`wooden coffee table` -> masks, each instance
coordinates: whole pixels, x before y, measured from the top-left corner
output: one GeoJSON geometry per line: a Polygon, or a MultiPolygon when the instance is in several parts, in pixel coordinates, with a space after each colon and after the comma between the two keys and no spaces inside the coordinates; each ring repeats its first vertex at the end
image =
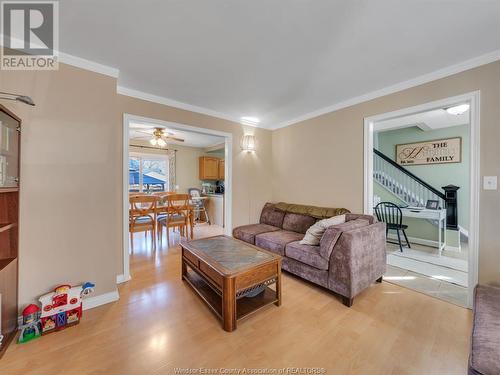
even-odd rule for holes
{"type": "Polygon", "coordinates": [[[237,321],[270,304],[281,305],[281,256],[258,248],[254,246],[228,236],[216,236],[187,242],[181,242],[182,254],[182,279],[188,283],[217,316],[222,322],[224,330],[231,332],[236,329],[237,321]],[[253,298],[246,295],[261,288],[265,290],[253,298]],[[268,287],[276,283],[275,290],[268,287]]]}

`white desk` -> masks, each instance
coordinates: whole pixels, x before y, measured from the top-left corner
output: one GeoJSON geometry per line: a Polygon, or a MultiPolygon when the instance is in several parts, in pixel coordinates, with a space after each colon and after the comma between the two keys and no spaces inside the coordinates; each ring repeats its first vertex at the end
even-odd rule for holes
{"type": "Polygon", "coordinates": [[[401,209],[403,217],[415,218],[429,220],[434,220],[438,221],[438,244],[439,256],[442,252],[446,245],[446,209],[440,209],[436,210],[407,207],[401,209]]]}

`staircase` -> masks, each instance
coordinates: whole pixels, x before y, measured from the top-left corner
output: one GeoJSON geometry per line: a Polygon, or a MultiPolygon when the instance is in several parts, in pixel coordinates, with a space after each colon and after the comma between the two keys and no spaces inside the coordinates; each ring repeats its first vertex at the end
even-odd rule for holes
{"type": "Polygon", "coordinates": [[[439,202],[439,207],[443,208],[447,207],[446,202],[446,195],[442,192],[436,189],[407,170],[379,151],[374,148],[373,167],[373,179],[391,193],[410,206],[419,207],[425,207],[428,200],[435,200],[439,202]]]}

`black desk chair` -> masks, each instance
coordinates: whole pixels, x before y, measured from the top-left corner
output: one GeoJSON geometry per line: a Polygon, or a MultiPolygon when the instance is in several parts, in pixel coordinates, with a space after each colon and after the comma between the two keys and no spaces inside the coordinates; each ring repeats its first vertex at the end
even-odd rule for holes
{"type": "MultiPolygon", "coordinates": [[[[400,233],[401,230],[407,243],[408,248],[411,248],[408,238],[405,231],[409,227],[402,224],[402,212],[399,206],[391,202],[380,202],[375,208],[375,212],[377,217],[379,221],[386,223],[386,238],[389,230],[396,230],[397,234],[399,247],[402,253],[403,250],[400,233]]],[[[392,242],[386,241],[392,243],[392,242]]]]}

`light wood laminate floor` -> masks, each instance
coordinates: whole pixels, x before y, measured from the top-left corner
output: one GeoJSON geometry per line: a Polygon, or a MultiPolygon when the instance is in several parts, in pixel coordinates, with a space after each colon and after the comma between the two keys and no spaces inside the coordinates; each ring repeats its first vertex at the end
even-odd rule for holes
{"type": "MultiPolygon", "coordinates": [[[[165,246],[155,252],[145,249],[143,234],[137,234],[134,254],[130,257],[133,280],[119,286],[120,298],[117,302],[86,311],[79,325],[22,345],[12,344],[0,363],[0,374],[174,374],[174,368],[269,368],[316,367],[325,368],[327,374],[441,374],[465,374],[467,361],[472,314],[469,310],[389,283],[375,284],[356,298],[352,308],[345,307],[337,296],[285,273],[283,277],[283,303],[281,307],[270,306],[240,323],[236,331],[229,333],[222,330],[218,321],[204,304],[180,278],[180,249],[175,243],[168,250],[165,246]]],[[[198,226],[195,233],[197,237],[217,234],[221,229],[207,226],[198,226]]]]}

